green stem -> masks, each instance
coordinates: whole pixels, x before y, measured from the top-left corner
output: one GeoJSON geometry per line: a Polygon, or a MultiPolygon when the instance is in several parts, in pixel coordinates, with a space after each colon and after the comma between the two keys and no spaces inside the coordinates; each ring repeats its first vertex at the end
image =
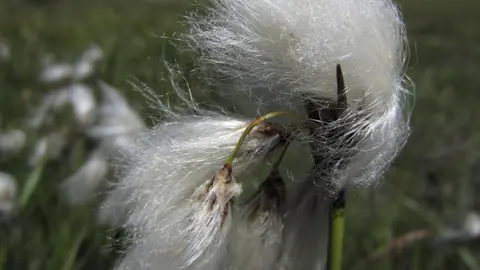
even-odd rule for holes
{"type": "Polygon", "coordinates": [[[19,201],[19,207],[20,211],[24,210],[24,209],[28,204],[29,201],[31,197],[35,191],[41,178],[46,165],[48,157],[45,154],[40,160],[37,165],[28,177],[22,191],[19,201]]]}
{"type": "Polygon", "coordinates": [[[328,252],[327,267],[328,270],[340,270],[342,265],[343,245],[344,231],[344,227],[345,197],[345,189],[342,189],[338,195],[332,203],[330,207],[329,242],[328,252]]]}
{"type": "Polygon", "coordinates": [[[232,153],[227,159],[225,163],[225,165],[233,166],[231,165],[238,154],[239,150],[246,138],[252,130],[255,127],[260,124],[264,121],[273,117],[279,116],[282,115],[289,113],[280,111],[278,112],[274,112],[268,113],[256,119],[249,124],[243,132],[232,153]]]}

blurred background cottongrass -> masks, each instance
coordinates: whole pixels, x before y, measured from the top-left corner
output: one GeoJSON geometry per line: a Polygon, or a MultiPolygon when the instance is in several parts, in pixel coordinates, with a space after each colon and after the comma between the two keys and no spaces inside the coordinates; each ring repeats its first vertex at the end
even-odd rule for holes
{"type": "MultiPolygon", "coordinates": [[[[134,90],[134,84],[146,84],[158,95],[166,96],[173,91],[165,61],[176,63],[199,98],[208,99],[188,73],[193,67],[194,56],[183,53],[166,38],[184,29],[182,22],[185,12],[197,10],[199,2],[190,0],[0,0],[0,270],[27,269],[69,270],[74,269],[110,269],[122,250],[122,232],[108,229],[97,222],[98,201],[94,200],[84,205],[67,200],[68,191],[82,200],[82,190],[67,190],[62,183],[84,166],[90,164],[89,179],[111,178],[114,170],[105,166],[103,154],[126,142],[129,133],[151,125],[161,117],[139,92],[134,90]],[[118,134],[104,134],[100,128],[106,121],[117,128],[118,134]],[[134,126],[122,126],[123,117],[136,121],[134,126]],[[143,120],[137,119],[137,112],[143,120]]],[[[351,190],[348,201],[344,269],[465,269],[480,270],[480,197],[476,193],[480,191],[480,94],[478,90],[480,66],[480,1],[455,0],[431,1],[400,0],[399,4],[405,18],[411,50],[408,74],[416,84],[415,107],[412,120],[413,133],[405,149],[379,186],[361,190],[351,190]]]]}

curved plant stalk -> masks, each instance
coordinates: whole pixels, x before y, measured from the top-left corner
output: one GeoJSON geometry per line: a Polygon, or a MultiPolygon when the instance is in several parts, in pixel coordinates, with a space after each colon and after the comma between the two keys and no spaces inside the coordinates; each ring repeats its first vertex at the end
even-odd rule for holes
{"type": "Polygon", "coordinates": [[[280,111],[276,112],[274,112],[268,113],[256,119],[249,124],[244,131],[241,136],[237,143],[235,148],[232,153],[227,159],[225,163],[225,166],[227,166],[231,167],[234,160],[238,154],[239,151],[241,146],[247,137],[253,129],[264,121],[277,116],[288,114],[288,112],[280,111]]]}
{"type": "Polygon", "coordinates": [[[48,158],[46,155],[44,155],[33,170],[28,176],[21,193],[19,200],[19,211],[23,211],[28,204],[38,185],[43,174],[48,158]]]}

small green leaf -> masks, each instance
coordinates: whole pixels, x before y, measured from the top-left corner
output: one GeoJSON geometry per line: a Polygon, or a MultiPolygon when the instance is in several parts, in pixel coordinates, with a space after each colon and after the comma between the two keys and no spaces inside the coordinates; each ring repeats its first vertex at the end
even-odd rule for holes
{"type": "Polygon", "coordinates": [[[21,194],[19,204],[19,210],[21,211],[27,206],[29,201],[35,190],[43,173],[44,168],[46,165],[47,161],[47,157],[45,154],[45,156],[41,158],[41,159],[35,168],[30,174],[27,179],[21,194]]]}

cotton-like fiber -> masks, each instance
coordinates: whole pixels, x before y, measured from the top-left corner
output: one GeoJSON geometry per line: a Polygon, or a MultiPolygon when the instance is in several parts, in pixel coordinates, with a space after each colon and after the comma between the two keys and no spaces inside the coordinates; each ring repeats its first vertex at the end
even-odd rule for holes
{"type": "MultiPolygon", "coordinates": [[[[227,157],[233,150],[241,134],[250,122],[229,117],[211,117],[194,116],[162,124],[145,133],[137,145],[136,158],[126,169],[127,173],[114,187],[104,205],[101,215],[113,217],[125,215],[125,227],[132,233],[133,243],[131,250],[119,265],[117,269],[174,269],[191,266],[195,269],[214,269],[212,265],[216,263],[231,223],[231,201],[241,193],[241,186],[234,181],[228,184],[209,183],[220,170],[227,157]]],[[[260,128],[255,128],[242,148],[239,158],[233,165],[233,174],[240,180],[248,165],[253,165],[262,161],[265,155],[278,141],[278,135],[264,134],[260,128]]]]}

